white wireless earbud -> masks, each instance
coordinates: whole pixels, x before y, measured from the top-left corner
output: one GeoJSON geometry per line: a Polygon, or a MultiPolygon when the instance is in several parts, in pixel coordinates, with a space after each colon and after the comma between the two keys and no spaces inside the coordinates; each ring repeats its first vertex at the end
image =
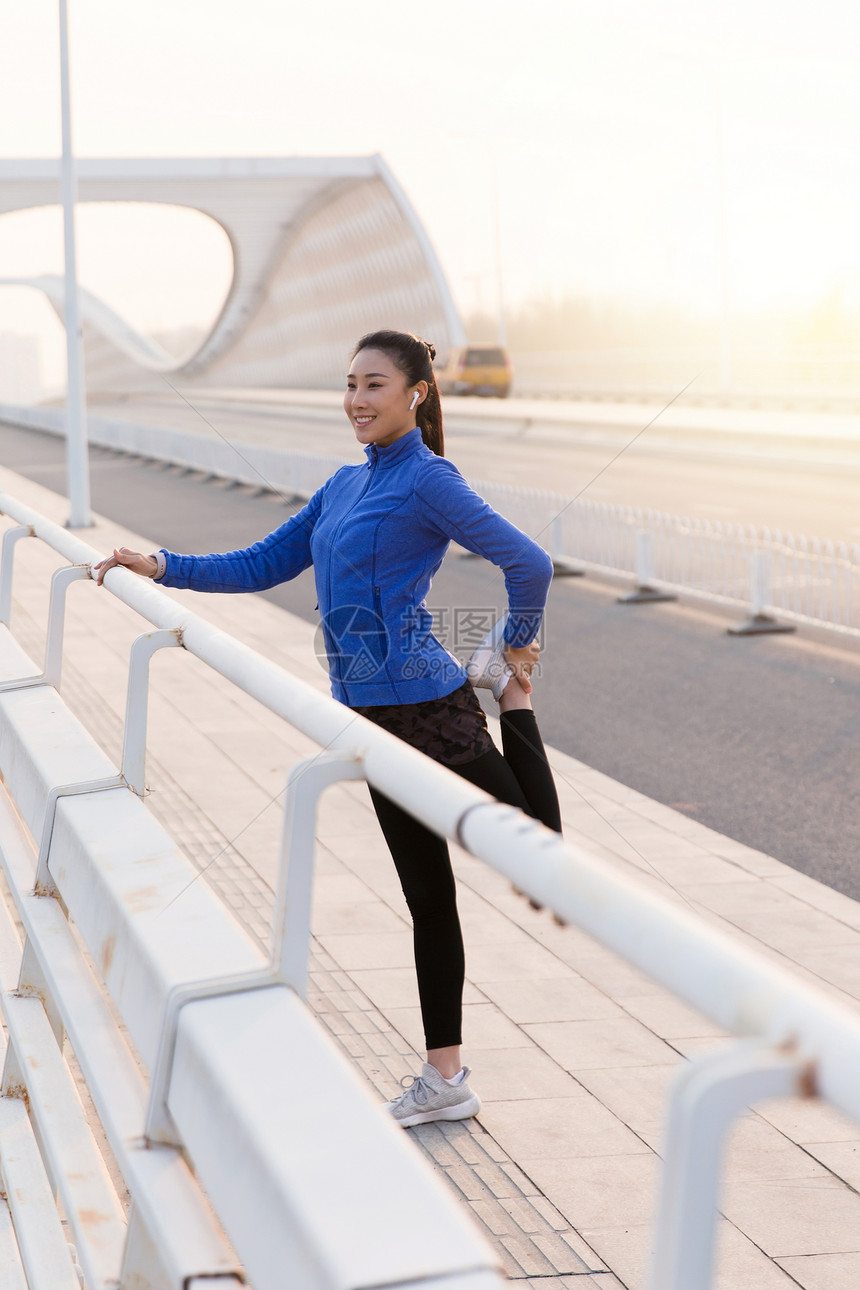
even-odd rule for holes
{"type": "Polygon", "coordinates": [[[419,400],[420,395],[418,391],[416,391],[413,396],[411,404],[409,409],[410,411],[414,410],[419,400]]]}

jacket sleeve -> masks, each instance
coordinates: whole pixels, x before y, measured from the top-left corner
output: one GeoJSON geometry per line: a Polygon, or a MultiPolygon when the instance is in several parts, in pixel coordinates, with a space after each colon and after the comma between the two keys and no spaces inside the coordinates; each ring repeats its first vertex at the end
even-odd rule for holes
{"type": "Polygon", "coordinates": [[[312,563],[310,539],[322,505],[323,496],[328,485],[328,481],[313,496],[303,509],[262,540],[244,549],[220,554],[198,555],[182,555],[162,549],[167,567],[159,585],[210,592],[234,593],[264,590],[295,577],[312,563]]]}
{"type": "Polygon", "coordinates": [[[509,616],[504,635],[506,643],[520,649],[535,639],[539,631],[553,570],[550,556],[522,531],[503,517],[472,489],[454,465],[448,459],[436,457],[418,476],[415,492],[417,507],[425,522],[441,534],[454,540],[468,550],[482,556],[503,569],[509,605],[509,616]]]}

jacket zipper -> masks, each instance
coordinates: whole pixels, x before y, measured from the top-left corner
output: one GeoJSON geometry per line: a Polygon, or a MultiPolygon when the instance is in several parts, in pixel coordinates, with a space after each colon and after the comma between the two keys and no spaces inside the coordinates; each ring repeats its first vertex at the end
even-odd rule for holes
{"type": "MultiPolygon", "coordinates": [[[[369,468],[369,473],[366,484],[351,507],[342,517],[331,539],[331,550],[335,552],[340,532],[346,520],[367,492],[373,479],[378,463],[378,451],[373,445],[373,461],[369,468]]],[[[328,602],[330,608],[332,603],[332,586],[331,559],[329,563],[328,588],[328,602]]]]}
{"type": "Polygon", "coordinates": [[[390,643],[387,626],[383,615],[381,599],[381,586],[373,586],[374,605],[374,609],[379,622],[382,626],[383,638],[383,647],[385,650],[385,675],[391,685],[393,685],[393,679],[390,672],[389,665],[390,643]]]}

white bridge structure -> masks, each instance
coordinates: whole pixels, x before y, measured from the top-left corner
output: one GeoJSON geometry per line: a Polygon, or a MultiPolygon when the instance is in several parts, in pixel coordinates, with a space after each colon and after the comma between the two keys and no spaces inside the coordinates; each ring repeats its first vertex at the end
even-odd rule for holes
{"type": "Polygon", "coordinates": [[[4,1290],[236,1290],[283,1290],[285,1284],[307,1290],[492,1290],[503,1283],[493,1253],[365,1087],[305,1004],[316,811],[321,792],[337,780],[364,779],[431,827],[501,873],[565,923],[576,924],[739,1039],[689,1062],[676,1081],[670,1104],[651,1290],[706,1290],[710,1284],[722,1149],[733,1119],[761,1098],[816,1094],[860,1121],[860,1021],[855,1012],[803,978],[731,939],[684,905],[655,894],[583,847],[572,846],[284,671],[121,567],[108,572],[104,587],[139,615],[140,632],[130,635],[122,755],[114,765],[62,700],[66,593],[96,597],[90,570],[101,553],[9,495],[0,494],[0,871],[0,1003],[5,1027],[0,1125],[0,1277],[4,1290]],[[149,811],[144,796],[149,660],[161,648],[182,649],[313,741],[320,751],[292,766],[287,782],[277,895],[268,957],[263,954],[149,811]],[[41,669],[10,631],[16,553],[35,540],[61,557],[51,578],[46,649],[41,669]]]}
{"type": "MultiPolygon", "coordinates": [[[[233,254],[233,276],[221,313],[196,351],[179,363],[152,339],[138,333],[110,307],[87,290],[79,289],[88,389],[91,393],[142,390],[163,375],[184,385],[340,388],[349,348],[362,333],[382,326],[422,332],[441,353],[466,341],[462,325],[436,253],[413,206],[381,155],[339,158],[135,159],[78,159],[75,164],[79,202],[150,202],[197,209],[217,221],[227,234],[233,254]]],[[[60,162],[49,160],[0,161],[0,214],[58,204],[60,191],[60,162]]],[[[0,285],[30,286],[43,292],[63,321],[64,293],[62,276],[44,275],[0,281],[0,285]]]]}

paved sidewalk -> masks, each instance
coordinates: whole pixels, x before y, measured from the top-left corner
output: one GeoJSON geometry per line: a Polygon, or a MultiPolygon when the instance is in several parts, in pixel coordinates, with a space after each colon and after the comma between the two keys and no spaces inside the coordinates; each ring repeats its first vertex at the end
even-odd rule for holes
{"type": "MultiPolygon", "coordinates": [[[[561,928],[513,894],[507,881],[454,847],[467,949],[466,1055],[485,1106],[476,1122],[410,1131],[415,1141],[489,1233],[511,1278],[535,1287],[637,1289],[645,1283],[666,1089],[685,1057],[725,1041],[716,1028],[575,928],[561,928]]],[[[587,846],[636,880],[694,908],[736,937],[854,1003],[860,998],[860,905],[777,862],[650,800],[559,752],[553,752],[567,839],[587,846]]],[[[266,938],[286,769],[316,747],[181,651],[166,651],[152,662],[150,807],[259,941],[266,938]]],[[[855,1289],[860,1276],[860,1128],[816,1102],[783,1101],[762,1106],[739,1121],[728,1156],[717,1284],[720,1290],[855,1289]]],[[[394,1095],[400,1077],[417,1072],[422,1041],[406,908],[362,783],[329,789],[319,826],[312,1006],[381,1097],[394,1095]]],[[[141,621],[109,594],[83,583],[70,589],[63,697],[112,756],[118,756],[129,641],[141,621]]],[[[325,693],[328,681],[313,653],[313,628],[259,598],[171,594],[325,693]]],[[[46,607],[46,572],[59,562],[33,541],[19,544],[13,631],[38,659],[46,607]]],[[[0,487],[62,522],[66,503],[37,486],[0,469],[0,487]]],[[[135,536],[101,520],[87,537],[96,547],[141,543],[135,536]]]]}

